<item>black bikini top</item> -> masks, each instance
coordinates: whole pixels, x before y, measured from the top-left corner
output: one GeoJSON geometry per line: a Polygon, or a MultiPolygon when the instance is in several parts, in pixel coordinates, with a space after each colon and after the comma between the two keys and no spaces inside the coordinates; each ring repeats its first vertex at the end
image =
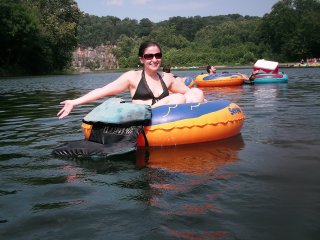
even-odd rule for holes
{"type": "Polygon", "coordinates": [[[158,101],[170,95],[168,89],[161,76],[159,73],[157,73],[159,77],[162,87],[163,91],[161,95],[157,97],[154,97],[153,93],[150,89],[145,78],[145,74],[143,70],[142,73],[142,75],[141,80],[140,80],[135,93],[133,97],[132,96],[132,100],[147,100],[152,99],[152,105],[156,103],[158,101]]]}

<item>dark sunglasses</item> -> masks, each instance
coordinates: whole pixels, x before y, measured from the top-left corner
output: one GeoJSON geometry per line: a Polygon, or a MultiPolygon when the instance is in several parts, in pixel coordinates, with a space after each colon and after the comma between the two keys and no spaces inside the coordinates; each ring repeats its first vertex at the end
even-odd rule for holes
{"type": "Polygon", "coordinates": [[[162,54],[160,51],[159,53],[151,54],[144,54],[143,57],[145,60],[151,60],[155,57],[157,59],[161,59],[162,58],[162,54]]]}

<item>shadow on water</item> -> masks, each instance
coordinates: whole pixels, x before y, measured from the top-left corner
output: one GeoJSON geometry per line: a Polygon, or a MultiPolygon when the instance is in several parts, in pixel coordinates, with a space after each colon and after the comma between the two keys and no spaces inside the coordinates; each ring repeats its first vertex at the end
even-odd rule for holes
{"type": "Polygon", "coordinates": [[[135,162],[136,156],[134,152],[124,153],[126,154],[115,155],[106,157],[99,155],[101,156],[87,156],[75,157],[71,157],[63,158],[68,161],[69,164],[76,167],[80,167],[95,173],[98,174],[115,174],[121,171],[127,170],[130,169],[135,169],[135,162]]]}

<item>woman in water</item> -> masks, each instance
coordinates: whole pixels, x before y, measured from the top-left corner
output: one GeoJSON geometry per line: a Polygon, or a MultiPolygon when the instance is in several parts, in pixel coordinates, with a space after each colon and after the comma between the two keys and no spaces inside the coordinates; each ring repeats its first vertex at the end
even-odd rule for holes
{"type": "Polygon", "coordinates": [[[71,100],[66,100],[60,103],[64,105],[57,115],[60,119],[65,117],[72,111],[75,106],[88,103],[104,97],[118,94],[124,91],[129,90],[133,103],[157,106],[169,104],[179,104],[195,102],[204,102],[204,97],[203,92],[197,88],[190,89],[180,81],[175,79],[170,73],[165,73],[161,76],[158,72],[162,61],[162,55],[161,48],[157,42],[147,41],[140,45],[138,56],[140,61],[143,65],[143,70],[134,71],[134,70],[126,72],[114,81],[102,87],[93,90],[81,97],[71,100]],[[172,94],[168,94],[170,90],[172,94]]]}

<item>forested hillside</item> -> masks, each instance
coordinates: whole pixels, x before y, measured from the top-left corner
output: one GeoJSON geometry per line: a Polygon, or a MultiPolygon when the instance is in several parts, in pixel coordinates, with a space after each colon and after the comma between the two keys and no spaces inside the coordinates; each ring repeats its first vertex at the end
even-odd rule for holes
{"type": "Polygon", "coordinates": [[[282,62],[293,61],[320,56],[320,0],[281,0],[273,6],[272,11],[262,17],[244,16],[237,14],[218,16],[173,17],[165,21],[155,23],[146,18],[139,20],[126,18],[122,20],[114,16],[97,17],[80,12],[76,3],[72,0],[58,0],[54,1],[38,0],[1,0],[0,5],[0,73],[17,72],[36,74],[66,70],[70,65],[72,53],[76,47],[94,47],[102,45],[114,45],[113,52],[120,68],[136,67],[138,63],[137,58],[138,47],[143,40],[154,40],[160,43],[163,49],[165,64],[176,66],[197,66],[211,64],[226,64],[230,65],[245,64],[251,64],[260,58],[268,59],[282,62]]]}
{"type": "Polygon", "coordinates": [[[55,1],[37,0],[0,0],[0,75],[13,74],[38,74],[59,72],[69,66],[72,56],[72,52],[78,44],[77,39],[77,30],[80,12],[76,3],[72,0],[59,0],[55,1]]]}

